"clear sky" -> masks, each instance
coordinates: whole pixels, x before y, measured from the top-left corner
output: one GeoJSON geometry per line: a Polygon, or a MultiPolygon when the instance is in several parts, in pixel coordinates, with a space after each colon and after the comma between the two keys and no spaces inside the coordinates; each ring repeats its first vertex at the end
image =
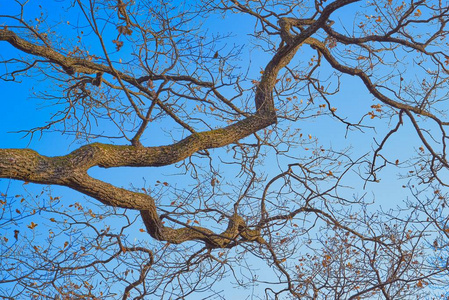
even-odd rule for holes
{"type": "MultiPolygon", "coordinates": [[[[3,113],[0,119],[0,148],[29,148],[48,156],[65,155],[83,145],[85,141],[74,141],[73,137],[56,132],[35,133],[32,137],[21,131],[45,125],[51,115],[57,111],[58,107],[50,105],[33,96],[34,92],[43,91],[54,88],[54,83],[31,76],[21,78],[19,82],[10,82],[0,81],[0,95],[2,102],[3,113]]],[[[373,126],[362,131],[354,130],[347,131],[345,125],[328,116],[315,118],[308,118],[297,122],[281,121],[279,125],[299,129],[297,141],[303,140],[302,146],[292,150],[292,157],[276,155],[272,149],[266,148],[266,159],[256,169],[264,173],[267,180],[286,170],[289,164],[295,163],[298,157],[304,158],[312,155],[313,146],[340,151],[349,148],[351,158],[356,159],[373,150],[375,146],[396,123],[396,117],[382,119],[365,117],[364,125],[373,126]]],[[[97,167],[90,169],[89,174],[94,177],[128,189],[144,189],[160,191],[160,201],[167,205],[173,200],[166,195],[174,196],[175,192],[169,192],[159,182],[167,182],[170,188],[193,190],[196,182],[183,173],[183,169],[178,165],[158,168],[128,168],[102,169],[97,167]]],[[[218,46],[227,49],[237,46],[243,46],[241,57],[242,69],[248,68],[249,78],[259,79],[261,70],[265,67],[270,57],[255,45],[255,38],[249,36],[255,22],[246,17],[233,16],[225,19],[216,18],[204,20],[204,27],[209,28],[209,34],[220,33],[233,36],[218,46]]],[[[410,169],[401,169],[401,165],[386,168],[382,173],[378,183],[365,183],[354,170],[348,173],[341,185],[351,186],[341,190],[341,194],[349,198],[366,195],[366,202],[374,201],[373,208],[381,207],[385,209],[394,208],[410,196],[408,189],[401,188],[410,180],[406,179],[398,180],[397,174],[406,172],[410,169]]],[[[342,75],[340,90],[332,99],[332,105],[336,108],[339,115],[351,122],[358,122],[362,116],[372,110],[371,106],[378,104],[368,92],[359,79],[342,75]]],[[[86,197],[63,187],[47,187],[31,184],[24,186],[22,182],[0,179],[0,192],[10,195],[27,195],[28,200],[45,190],[44,197],[50,195],[62,197],[67,206],[76,202],[84,202],[86,197]]],[[[401,163],[414,154],[421,145],[409,122],[407,120],[381,152],[392,161],[398,159],[401,163]]],[[[171,142],[171,124],[158,123],[154,125],[154,134],[145,136],[142,141],[146,145],[162,145],[171,142]]],[[[220,170],[219,177],[222,182],[235,183],[246,179],[238,176],[240,171],[238,167],[219,163],[217,159],[215,166],[220,170]]],[[[48,216],[43,214],[38,216],[30,216],[17,226],[24,235],[31,232],[27,227],[31,222],[40,223],[48,222],[48,216]]],[[[67,26],[59,25],[69,37],[75,38],[77,30],[74,28],[79,16],[71,15],[72,19],[63,21],[67,26]]],[[[4,60],[17,55],[17,51],[4,42],[0,42],[0,59],[4,60]]],[[[62,1],[45,1],[50,18],[58,18],[62,1]]],[[[351,8],[344,9],[335,19],[337,27],[353,16],[356,4],[351,8]]],[[[231,290],[225,280],[223,287],[225,295],[235,297],[245,295],[251,291],[239,290],[231,290]]],[[[0,1],[0,10],[3,15],[16,8],[12,1],[0,1]]],[[[310,50],[301,50],[293,64],[302,59],[309,60],[314,52],[310,50]]],[[[142,226],[138,221],[132,228],[136,228],[135,238],[129,230],[129,239],[145,239],[138,229],[142,226]]],[[[211,150],[211,155],[215,158],[228,155],[224,149],[211,150]]],[[[126,145],[125,139],[100,139],[100,141],[126,145]]],[[[99,44],[89,37],[93,41],[90,45],[93,53],[101,51],[99,44]]],[[[105,132],[114,132],[112,124],[100,123],[105,132]]],[[[114,59],[127,59],[125,52],[113,54],[114,59]]],[[[223,196],[224,201],[240,191],[229,189],[230,196],[223,196]]],[[[313,106],[318,107],[325,103],[317,97],[313,106]]],[[[328,65],[323,68],[323,77],[331,73],[328,65]]],[[[303,106],[308,102],[299,95],[298,100],[303,100],[303,106]]],[[[0,65],[0,73],[5,72],[4,65],[0,65]]],[[[258,266],[257,259],[249,262],[258,266]]],[[[113,33],[106,32],[105,36],[109,38],[113,33]]],[[[204,160],[201,164],[208,165],[204,160]]],[[[0,235],[11,234],[3,232],[0,235]]],[[[137,213],[129,212],[132,216],[137,213]]],[[[113,221],[121,225],[120,221],[113,221]]]]}

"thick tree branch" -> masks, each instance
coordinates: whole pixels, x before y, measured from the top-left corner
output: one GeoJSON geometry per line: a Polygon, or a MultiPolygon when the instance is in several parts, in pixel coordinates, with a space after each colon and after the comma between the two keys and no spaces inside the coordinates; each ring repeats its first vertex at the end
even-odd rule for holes
{"type": "MultiPolygon", "coordinates": [[[[183,160],[198,151],[229,145],[275,123],[276,115],[273,98],[273,92],[279,71],[289,63],[303,42],[324,25],[331,13],[341,7],[357,0],[342,0],[334,2],[326,7],[319,18],[300,34],[292,39],[292,43],[280,48],[266,67],[261,80],[256,89],[255,100],[257,110],[255,114],[224,128],[193,134],[174,144],[166,146],[152,147],[119,146],[96,143],[84,146],[65,156],[57,157],[45,157],[32,150],[12,149],[0,149],[0,178],[9,178],[39,183],[66,186],[92,197],[107,205],[140,210],[148,232],[155,238],[173,243],[180,243],[190,240],[201,240],[211,247],[227,247],[236,241],[239,236],[246,240],[260,240],[260,232],[248,230],[244,221],[240,216],[235,215],[230,219],[227,230],[218,236],[210,230],[200,227],[185,226],[179,229],[164,227],[158,215],[154,199],[148,195],[118,188],[88,176],[86,171],[94,165],[107,168],[125,166],[144,167],[169,165],[183,160]]],[[[17,49],[32,55],[46,58],[52,63],[58,64],[70,75],[76,72],[88,74],[102,72],[117,76],[144,91],[140,83],[148,79],[156,79],[155,75],[137,79],[107,66],[82,59],[65,56],[50,48],[31,43],[19,37],[13,32],[4,28],[0,33],[0,39],[9,43],[17,49]]],[[[187,76],[175,76],[173,80],[186,80],[201,86],[212,87],[210,83],[200,81],[187,76]]]]}

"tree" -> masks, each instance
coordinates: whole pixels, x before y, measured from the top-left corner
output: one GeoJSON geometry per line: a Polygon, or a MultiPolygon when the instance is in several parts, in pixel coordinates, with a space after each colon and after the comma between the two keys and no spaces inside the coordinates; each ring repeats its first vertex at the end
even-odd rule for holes
{"type": "Polygon", "coordinates": [[[68,299],[135,298],[179,299],[194,295],[203,297],[230,298],[222,284],[235,283],[261,298],[338,299],[386,298],[392,299],[440,293],[448,283],[447,152],[446,115],[449,54],[446,25],[449,20],[449,5],[441,1],[386,1],[362,2],[357,0],[313,1],[168,1],[77,0],[40,4],[19,0],[7,4],[0,17],[2,49],[2,81],[20,83],[34,81],[34,96],[52,111],[46,124],[23,131],[32,141],[36,134],[72,137],[71,151],[61,156],[45,156],[31,149],[0,149],[0,178],[46,185],[41,194],[4,190],[2,194],[2,254],[1,296],[68,299]],[[94,177],[90,172],[103,167],[122,180],[118,167],[144,167],[158,174],[154,181],[135,188],[132,180],[117,186],[94,177]],[[55,196],[54,186],[62,186],[89,197],[73,201],[65,194],[55,196]],[[393,203],[388,209],[379,208],[377,195],[393,203]],[[389,183],[402,192],[382,191],[389,183]]]}

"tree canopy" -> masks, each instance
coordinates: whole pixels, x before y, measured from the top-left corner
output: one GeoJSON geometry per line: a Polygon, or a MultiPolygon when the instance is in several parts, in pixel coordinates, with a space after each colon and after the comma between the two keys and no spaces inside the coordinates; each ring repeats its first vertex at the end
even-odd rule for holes
{"type": "Polygon", "coordinates": [[[0,4],[0,73],[5,116],[32,106],[39,118],[33,126],[24,128],[20,121],[7,125],[16,131],[6,135],[29,141],[31,146],[18,149],[14,142],[3,142],[0,151],[1,204],[0,296],[9,299],[24,297],[40,299],[230,299],[236,294],[265,299],[403,299],[409,297],[444,296],[449,282],[448,170],[447,151],[449,56],[448,36],[449,3],[442,1],[366,1],[354,0],[316,1],[206,0],[72,0],[44,1],[16,0],[0,4]],[[30,100],[19,99],[10,91],[28,89],[30,100]],[[37,150],[47,137],[53,142],[37,150]]]}

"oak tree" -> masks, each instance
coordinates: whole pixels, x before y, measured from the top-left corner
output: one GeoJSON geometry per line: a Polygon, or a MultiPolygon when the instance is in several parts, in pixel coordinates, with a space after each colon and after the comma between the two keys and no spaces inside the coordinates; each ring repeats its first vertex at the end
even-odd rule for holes
{"type": "MultiPolygon", "coordinates": [[[[439,297],[447,284],[449,228],[447,203],[448,171],[447,151],[449,56],[448,31],[449,5],[446,1],[274,0],[159,1],[155,0],[75,0],[45,1],[13,0],[0,3],[1,78],[5,87],[18,89],[31,82],[31,105],[46,107],[47,121],[28,129],[16,123],[14,137],[25,137],[36,144],[42,135],[60,139],[67,152],[57,156],[4,144],[0,152],[0,177],[5,185],[1,198],[1,257],[0,296],[6,299],[30,298],[45,299],[137,299],[232,298],[231,287],[244,294],[267,299],[371,299],[375,298],[396,299],[433,295],[439,297]],[[126,167],[146,171],[150,179],[130,178],[126,167]],[[23,191],[6,187],[15,182],[24,182],[23,191]],[[42,192],[31,191],[27,183],[43,185],[42,192]]],[[[22,104],[3,89],[2,98],[8,108],[22,104]]]]}

